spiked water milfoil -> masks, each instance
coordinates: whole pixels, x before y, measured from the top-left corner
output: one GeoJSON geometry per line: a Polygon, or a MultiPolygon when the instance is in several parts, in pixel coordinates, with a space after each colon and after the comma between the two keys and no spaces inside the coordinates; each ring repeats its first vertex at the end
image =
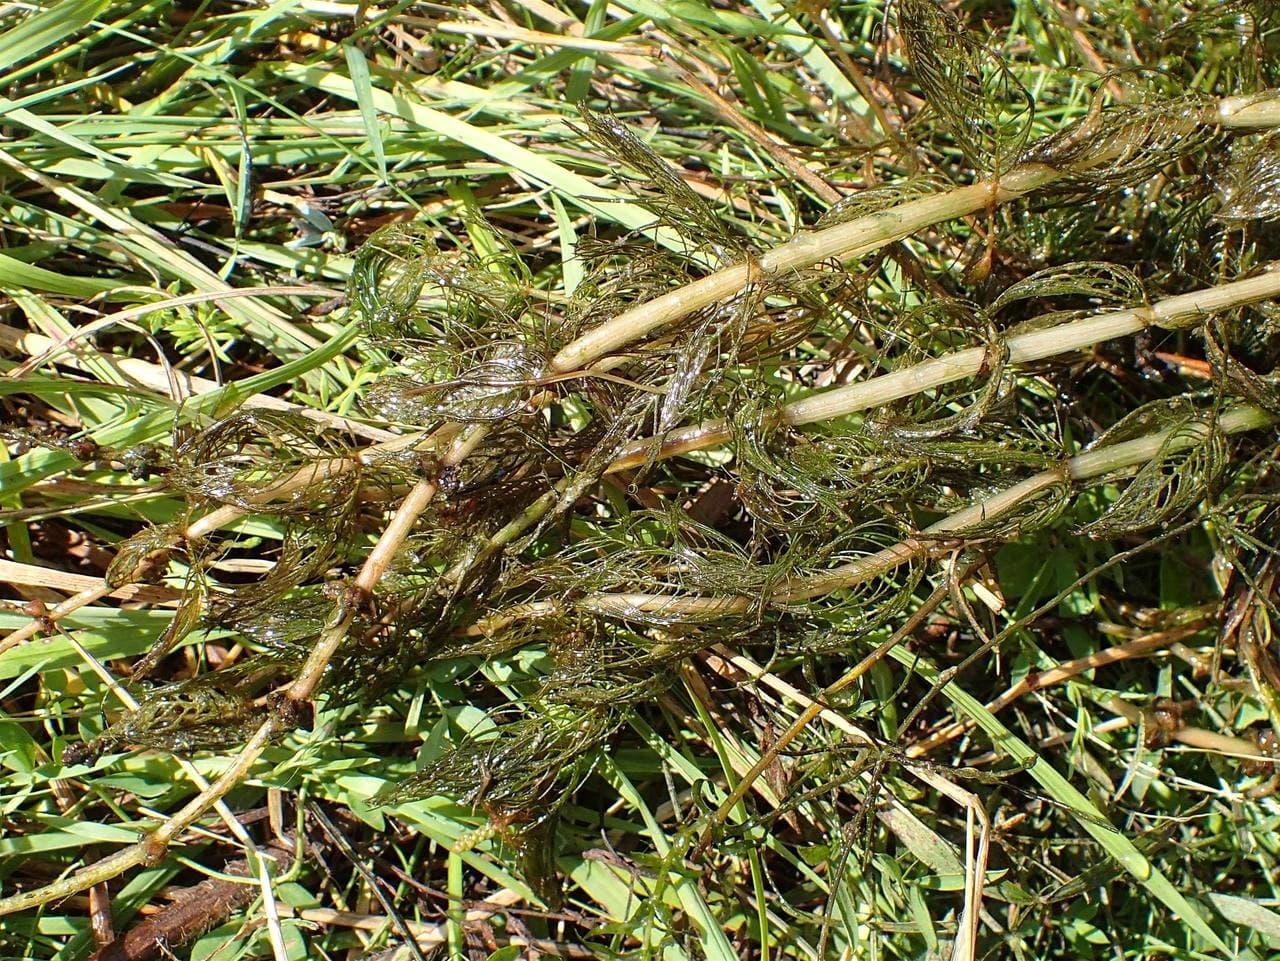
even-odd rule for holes
{"type": "MultiPolygon", "coordinates": [[[[692,929],[708,955],[733,956],[726,929],[761,957],[858,955],[857,914],[843,889],[857,860],[890,872],[877,851],[906,851],[920,873],[955,957],[971,957],[1020,923],[1012,904],[1054,904],[1022,852],[992,873],[993,816],[1066,822],[1098,871],[1126,872],[1206,950],[1229,951],[1206,891],[1173,884],[1153,838],[1113,814],[1082,722],[1069,762],[1056,757],[1071,700],[1046,701],[1006,728],[964,684],[987,671],[982,690],[1039,690],[1028,678],[1061,664],[1108,665],[1186,645],[1187,678],[1238,746],[1279,724],[1265,635],[1274,606],[1275,424],[1280,418],[1280,251],[1277,241],[1278,22],[1263,4],[1232,4],[1234,31],[1266,54],[1252,67],[1223,60],[1211,43],[1198,52],[1220,72],[1216,85],[1188,65],[1106,53],[1113,71],[1031,70],[1014,48],[1025,25],[986,31],[927,0],[897,0],[884,23],[880,65],[897,72],[864,122],[886,125],[845,164],[792,181],[784,164],[769,189],[797,199],[788,218],[738,219],[655,144],[637,112],[588,96],[539,149],[588,151],[650,217],[640,230],[560,220],[564,257],[548,270],[543,248],[522,249],[471,205],[461,240],[421,217],[376,229],[353,255],[339,351],[358,337],[365,364],[350,389],[359,427],[226,396],[173,411],[170,442],[118,445],[109,435],[5,427],[13,444],[53,452],[128,491],[157,490],[182,507],[121,539],[105,574],[0,638],[0,663],[118,592],[172,584],[169,615],[127,672],[136,708],[111,700],[63,756],[66,764],[110,765],[110,756],[147,749],[189,757],[211,750],[235,754],[231,767],[144,839],[52,883],[0,898],[0,911],[29,910],[161,859],[165,847],[250,776],[328,796],[340,765],[306,761],[388,717],[432,720],[417,757],[401,750],[358,801],[361,818],[419,818],[450,859],[508,852],[527,897],[560,911],[599,858],[586,840],[594,797],[617,797],[645,828],[630,836],[598,811],[599,831],[625,846],[632,893],[646,902],[626,917],[615,949],[655,952],[692,929]],[[1091,661],[1079,648],[1099,625],[1145,624],[1161,637],[1091,661]],[[959,838],[922,814],[921,797],[943,798],[968,826],[959,838]],[[637,788],[633,758],[653,751],[666,777],[637,788]],[[179,660],[216,640],[219,663],[179,660]],[[1068,765],[1095,779],[1091,794],[1063,775],[1068,765]],[[819,175],[840,201],[806,196],[819,175]],[[716,889],[716,870],[745,878],[716,889]],[[247,563],[267,537],[266,564],[247,563]]],[[[1250,766],[1224,761],[1216,775],[1247,793],[1276,773],[1262,746],[1250,766]]],[[[1171,37],[1134,24],[1135,44],[1157,60],[1171,37]]],[[[1178,701],[1167,666],[1147,700],[1178,701]]],[[[47,362],[68,346],[31,340],[25,350],[47,362]]],[[[1196,29],[1221,41],[1224,24],[1206,12],[1196,29]]],[[[40,479],[18,456],[15,492],[40,479]]],[[[738,195],[751,212],[774,201],[738,195]]]]}

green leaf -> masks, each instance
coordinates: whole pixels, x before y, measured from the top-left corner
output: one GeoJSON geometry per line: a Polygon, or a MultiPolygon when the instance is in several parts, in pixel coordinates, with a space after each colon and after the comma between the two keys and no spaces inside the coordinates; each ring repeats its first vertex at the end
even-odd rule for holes
{"type": "Polygon", "coordinates": [[[1256,900],[1217,892],[1211,892],[1206,895],[1207,899],[1225,919],[1232,923],[1249,930],[1258,932],[1268,938],[1280,940],[1280,914],[1259,904],[1256,900]]]}
{"type": "MultiPolygon", "coordinates": [[[[1097,807],[1019,737],[1011,731],[979,701],[953,682],[943,687],[943,695],[990,737],[995,748],[1020,763],[1029,764],[1028,773],[1059,803],[1072,813],[1083,828],[1120,866],[1217,951],[1232,954],[1225,942],[1208,924],[1201,908],[1193,904],[1137,847],[1124,833],[1115,827],[1097,807]]],[[[892,650],[892,656],[907,667],[914,670],[930,683],[935,683],[938,677],[937,669],[916,653],[899,647],[892,650]]]]}
{"type": "Polygon", "coordinates": [[[53,6],[32,16],[19,17],[17,26],[0,35],[0,63],[12,68],[56,45],[67,41],[68,37],[89,23],[109,5],[108,0],[63,0],[53,6]]]}
{"type": "Polygon", "coordinates": [[[373,151],[379,174],[379,182],[385,184],[388,180],[386,159],[370,75],[368,63],[362,51],[355,44],[343,43],[343,49],[350,78],[370,145],[373,151]]]}
{"type": "Polygon", "coordinates": [[[0,252],[0,290],[9,291],[16,289],[33,289],[87,299],[117,288],[119,284],[113,281],[76,277],[50,270],[19,260],[0,252]]]}

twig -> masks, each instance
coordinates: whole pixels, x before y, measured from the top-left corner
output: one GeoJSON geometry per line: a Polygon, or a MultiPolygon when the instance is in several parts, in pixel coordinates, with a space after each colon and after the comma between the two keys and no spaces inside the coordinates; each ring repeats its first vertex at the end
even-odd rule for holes
{"type": "MultiPolygon", "coordinates": [[[[1276,758],[1263,754],[1256,743],[1247,739],[1189,726],[1180,726],[1166,733],[1171,739],[1196,749],[1248,761],[1263,762],[1275,762],[1276,758]]],[[[1141,724],[1143,712],[1138,708],[1116,697],[1100,703],[1103,707],[1133,724],[1141,724]]]]}
{"type": "MultiPolygon", "coordinates": [[[[24,910],[65,897],[142,864],[160,859],[168,844],[241,780],[278,732],[276,720],[270,718],[260,726],[220,778],[142,841],[43,888],[0,899],[0,915],[24,910]]],[[[422,481],[407,495],[357,576],[353,585],[357,591],[370,591],[385,571],[417,519],[435,494],[435,482],[422,481]]],[[[359,599],[349,599],[341,605],[285,696],[296,704],[310,699],[320,682],[330,658],[344,640],[359,599]]],[[[476,425],[457,438],[442,462],[445,467],[462,461],[483,439],[487,428],[476,425]]]]}
{"type": "MultiPolygon", "coordinates": [[[[1280,296],[1280,268],[1257,276],[1161,300],[1147,307],[1102,313],[1029,334],[1015,336],[1006,341],[1009,363],[1027,363],[1094,346],[1101,342],[1139,332],[1152,324],[1169,330],[1188,326],[1212,313],[1280,296]]],[[[802,426],[844,416],[882,405],[980,373],[990,354],[987,348],[972,348],[958,351],[854,384],[818,392],[782,406],[774,423],[802,426]]],[[[605,474],[616,474],[647,463],[717,446],[731,439],[731,430],[724,420],[714,420],[633,442],[607,469],[605,474]]],[[[469,566],[515,540],[552,508],[568,484],[566,480],[541,497],[489,539],[476,558],[460,561],[443,576],[446,583],[459,583],[469,566]]],[[[530,617],[538,608],[529,608],[530,617]]]]}
{"type": "MultiPolygon", "coordinates": [[[[1156,633],[1073,660],[1044,671],[1032,672],[985,706],[987,712],[996,713],[1027,694],[1053,686],[1094,669],[1147,655],[1168,647],[1203,630],[1205,622],[1196,622],[1156,633]]],[[[907,754],[912,757],[923,756],[963,734],[975,726],[972,720],[956,722],[931,735],[926,739],[908,747],[907,754]]]]}
{"type": "Polygon", "coordinates": [[[52,624],[71,614],[112,594],[115,589],[104,581],[95,586],[87,587],[21,627],[14,630],[0,641],[0,655],[47,629],[52,624]]]}

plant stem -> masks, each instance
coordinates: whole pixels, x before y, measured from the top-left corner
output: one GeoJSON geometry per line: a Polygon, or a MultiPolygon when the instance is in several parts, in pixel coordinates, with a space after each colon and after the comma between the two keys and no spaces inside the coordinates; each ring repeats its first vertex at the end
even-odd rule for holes
{"type": "MultiPolygon", "coordinates": [[[[1042,492],[1146,463],[1163,451],[1174,452],[1187,449],[1208,437],[1211,429],[1230,435],[1257,429],[1274,423],[1276,417],[1253,405],[1243,405],[1218,417],[1213,427],[1198,423],[1169,429],[1083,453],[994,494],[927,527],[917,535],[822,574],[788,578],[764,600],[767,604],[784,605],[854,587],[928,554],[936,543],[1012,512],[1020,504],[1042,492]]],[[[625,618],[643,614],[671,615],[685,619],[713,619],[747,613],[762,602],[758,597],[730,596],[721,597],[643,593],[596,593],[572,602],[577,608],[602,615],[625,618]]],[[[519,617],[551,613],[550,605],[560,605],[560,601],[527,603],[485,619],[485,629],[493,630],[519,617]]]]}
{"type": "MultiPolygon", "coordinates": [[[[1166,648],[1203,630],[1206,626],[1204,622],[1195,622],[1168,630],[1152,634],[1073,660],[1062,663],[1052,668],[1030,674],[984,706],[987,711],[994,714],[1026,695],[1064,682],[1083,673],[1108,665],[1147,655],[1166,648]]],[[[921,757],[960,736],[975,726],[972,720],[958,720],[906,749],[909,757],[921,757]]]]}
{"type": "MultiPolygon", "coordinates": [[[[424,479],[416,484],[404,499],[367,558],[353,583],[355,591],[364,596],[369,595],[389,567],[420,516],[434,498],[439,488],[434,479],[424,479]]],[[[308,700],[318,687],[329,662],[345,638],[358,609],[358,601],[340,604],[286,694],[291,701],[300,702],[308,700]]],[[[455,466],[467,457],[485,438],[489,429],[483,425],[475,425],[459,436],[441,461],[443,468],[455,466]]]]}
{"type": "MultiPolygon", "coordinates": [[[[1118,141],[1108,151],[1062,169],[1039,163],[1023,163],[995,180],[988,180],[908,202],[823,229],[803,232],[792,240],[768,250],[749,262],[728,267],[629,309],[583,335],[559,351],[551,361],[551,370],[562,373],[580,368],[702,308],[734,296],[750,284],[830,261],[848,262],[930,226],[1008,202],[1074,174],[1082,173],[1122,157],[1126,146],[1118,141]]],[[[1187,119],[1187,125],[1206,124],[1245,130],[1280,126],[1280,96],[1271,93],[1254,97],[1224,99],[1198,117],[1187,119]]]]}
{"type": "MultiPolygon", "coordinates": [[[[1173,330],[1188,327],[1216,312],[1280,296],[1280,268],[1253,277],[1163,299],[1149,306],[1104,313],[1006,339],[1009,363],[1029,363],[1086,348],[1105,341],[1137,333],[1151,325],[1173,330]]],[[[891,403],[980,373],[989,356],[989,348],[978,347],[957,351],[851,385],[829,389],[784,405],[773,422],[797,427],[831,419],[891,403]]],[[[726,420],[714,420],[670,432],[662,438],[644,438],[631,443],[627,452],[609,466],[608,473],[630,469],[654,459],[663,459],[722,444],[733,436],[726,420]]]]}
{"type": "Polygon", "coordinates": [[[205,811],[239,783],[270,741],[274,733],[274,722],[266,721],[255,733],[219,778],[160,826],[141,840],[66,877],[43,887],[0,899],[0,916],[31,909],[59,900],[116,877],[132,868],[151,863],[158,859],[174,838],[198,819],[205,811]]]}
{"type": "Polygon", "coordinates": [[[11,632],[0,643],[0,655],[42,632],[49,624],[54,623],[78,610],[111,594],[116,589],[104,580],[100,585],[86,588],[67,599],[45,613],[11,632]]]}
{"type": "Polygon", "coordinates": [[[561,350],[551,361],[552,371],[565,372],[578,369],[704,307],[732,297],[751,284],[784,275],[826,261],[849,261],[909,236],[926,227],[1020,197],[1064,175],[1044,165],[1028,165],[1010,172],[999,183],[986,181],[909,202],[824,229],[804,232],[749,262],[728,267],[630,309],[585,334],[561,350]]]}
{"type": "MultiPolygon", "coordinates": [[[[1193,748],[1230,757],[1251,761],[1275,761],[1275,757],[1270,757],[1263,752],[1256,743],[1247,739],[1189,726],[1182,726],[1168,733],[1170,738],[1193,748]]],[[[1141,724],[1143,712],[1138,708],[1118,698],[1098,702],[1108,710],[1124,718],[1131,724],[1141,724]]]]}
{"type": "MultiPolygon", "coordinates": [[[[1214,313],[1280,296],[1280,268],[1256,276],[1164,299],[1149,306],[1099,314],[1007,339],[1008,363],[1028,363],[1086,348],[1111,339],[1134,334],[1150,326],[1181,330],[1214,313]]],[[[887,404],[980,373],[990,354],[986,347],[964,349],[855,384],[822,391],[784,405],[772,422],[803,426],[887,404]]],[[[717,446],[731,440],[731,429],[725,420],[715,420],[672,431],[660,438],[644,438],[628,444],[628,450],[608,467],[605,474],[614,474],[643,464],[717,446]]],[[[485,557],[513,541],[549,511],[568,482],[563,480],[492,536],[477,557],[485,557]]],[[[443,577],[444,583],[457,584],[477,558],[470,558],[454,565],[443,577]]],[[[514,619],[504,614],[502,624],[514,619]]]]}

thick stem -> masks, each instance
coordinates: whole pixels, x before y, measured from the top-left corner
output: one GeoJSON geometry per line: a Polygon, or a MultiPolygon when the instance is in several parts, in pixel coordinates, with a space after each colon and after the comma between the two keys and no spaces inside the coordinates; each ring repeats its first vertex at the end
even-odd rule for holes
{"type": "Polygon", "coordinates": [[[1232,129],[1264,129],[1280,126],[1280,91],[1273,89],[1262,93],[1226,98],[1219,101],[1217,109],[1217,121],[1221,126],[1232,129]]]}
{"type": "MultiPolygon", "coordinates": [[[[1113,339],[1137,333],[1151,325],[1175,330],[1191,326],[1214,313],[1280,296],[1280,270],[1272,270],[1257,276],[1167,298],[1150,306],[1098,314],[1058,326],[1010,337],[1006,342],[1009,364],[1029,363],[1080,350],[1113,339]]],[[[941,356],[851,385],[829,389],[792,402],[782,407],[774,423],[800,426],[833,419],[880,406],[979,374],[989,357],[987,348],[974,347],[941,356]]],[[[608,468],[610,473],[636,467],[652,459],[663,459],[725,443],[731,438],[730,427],[721,419],[671,431],[661,439],[647,438],[633,442],[625,453],[608,468]]]]}
{"type": "MultiPolygon", "coordinates": [[[[1160,300],[1151,306],[1097,314],[1054,327],[1008,338],[1006,342],[1009,363],[1028,363],[1079,350],[1119,337],[1132,335],[1152,325],[1168,329],[1186,328],[1216,312],[1280,296],[1280,270],[1272,270],[1261,275],[1160,300]]],[[[773,421],[799,427],[870,409],[980,373],[988,358],[988,348],[977,347],[961,350],[855,384],[822,391],[784,405],[773,421]]],[[[731,430],[724,420],[713,420],[667,433],[659,446],[659,438],[645,438],[629,444],[627,451],[608,467],[606,474],[618,473],[646,463],[720,445],[731,439],[731,430]]],[[[564,480],[493,536],[481,554],[486,555],[507,545],[545,515],[567,484],[564,480]]],[[[458,583],[473,560],[455,565],[443,576],[446,583],[458,583]]]]}
{"type": "MultiPolygon", "coordinates": [[[[985,181],[909,202],[827,228],[806,232],[764,253],[752,262],[730,266],[624,312],[565,346],[552,360],[551,367],[556,373],[575,370],[715,302],[732,297],[753,282],[773,278],[826,261],[848,262],[932,225],[986,209],[1017,198],[1070,176],[1121,158],[1114,155],[1126,148],[1116,143],[1111,154],[1094,156],[1072,167],[1060,169],[1039,163],[1024,164],[1004,174],[998,181],[985,181]]],[[[1246,130],[1280,126],[1280,98],[1273,92],[1253,97],[1224,99],[1201,117],[1201,123],[1246,130]]]]}
{"type": "Polygon", "coordinates": [[[942,221],[950,220],[1023,195],[1064,175],[1044,165],[1029,165],[1008,173],[999,183],[986,181],[913,201],[823,229],[804,232],[788,242],[763,253],[753,261],[728,267],[623,312],[565,347],[552,359],[551,366],[556,373],[576,370],[702,308],[734,296],[752,283],[780,276],[826,261],[850,261],[942,221]]]}
{"type": "MultiPolygon", "coordinates": [[[[1243,405],[1218,417],[1213,427],[1201,423],[1170,429],[1077,455],[1058,466],[1026,479],[925,528],[919,535],[907,538],[880,551],[818,575],[788,578],[764,600],[769,604],[789,604],[857,586],[913,560],[925,557],[935,544],[1010,513],[1021,504],[1044,491],[1147,463],[1162,452],[1183,451],[1205,440],[1213,429],[1231,435],[1274,424],[1274,416],[1252,405],[1243,405]]],[[[636,593],[594,593],[574,602],[580,609],[622,618],[641,614],[712,620],[720,617],[748,613],[761,599],[741,596],[722,597],[636,593]]],[[[545,613],[539,606],[560,602],[535,602],[495,615],[484,622],[489,631],[520,617],[545,613]]]]}

